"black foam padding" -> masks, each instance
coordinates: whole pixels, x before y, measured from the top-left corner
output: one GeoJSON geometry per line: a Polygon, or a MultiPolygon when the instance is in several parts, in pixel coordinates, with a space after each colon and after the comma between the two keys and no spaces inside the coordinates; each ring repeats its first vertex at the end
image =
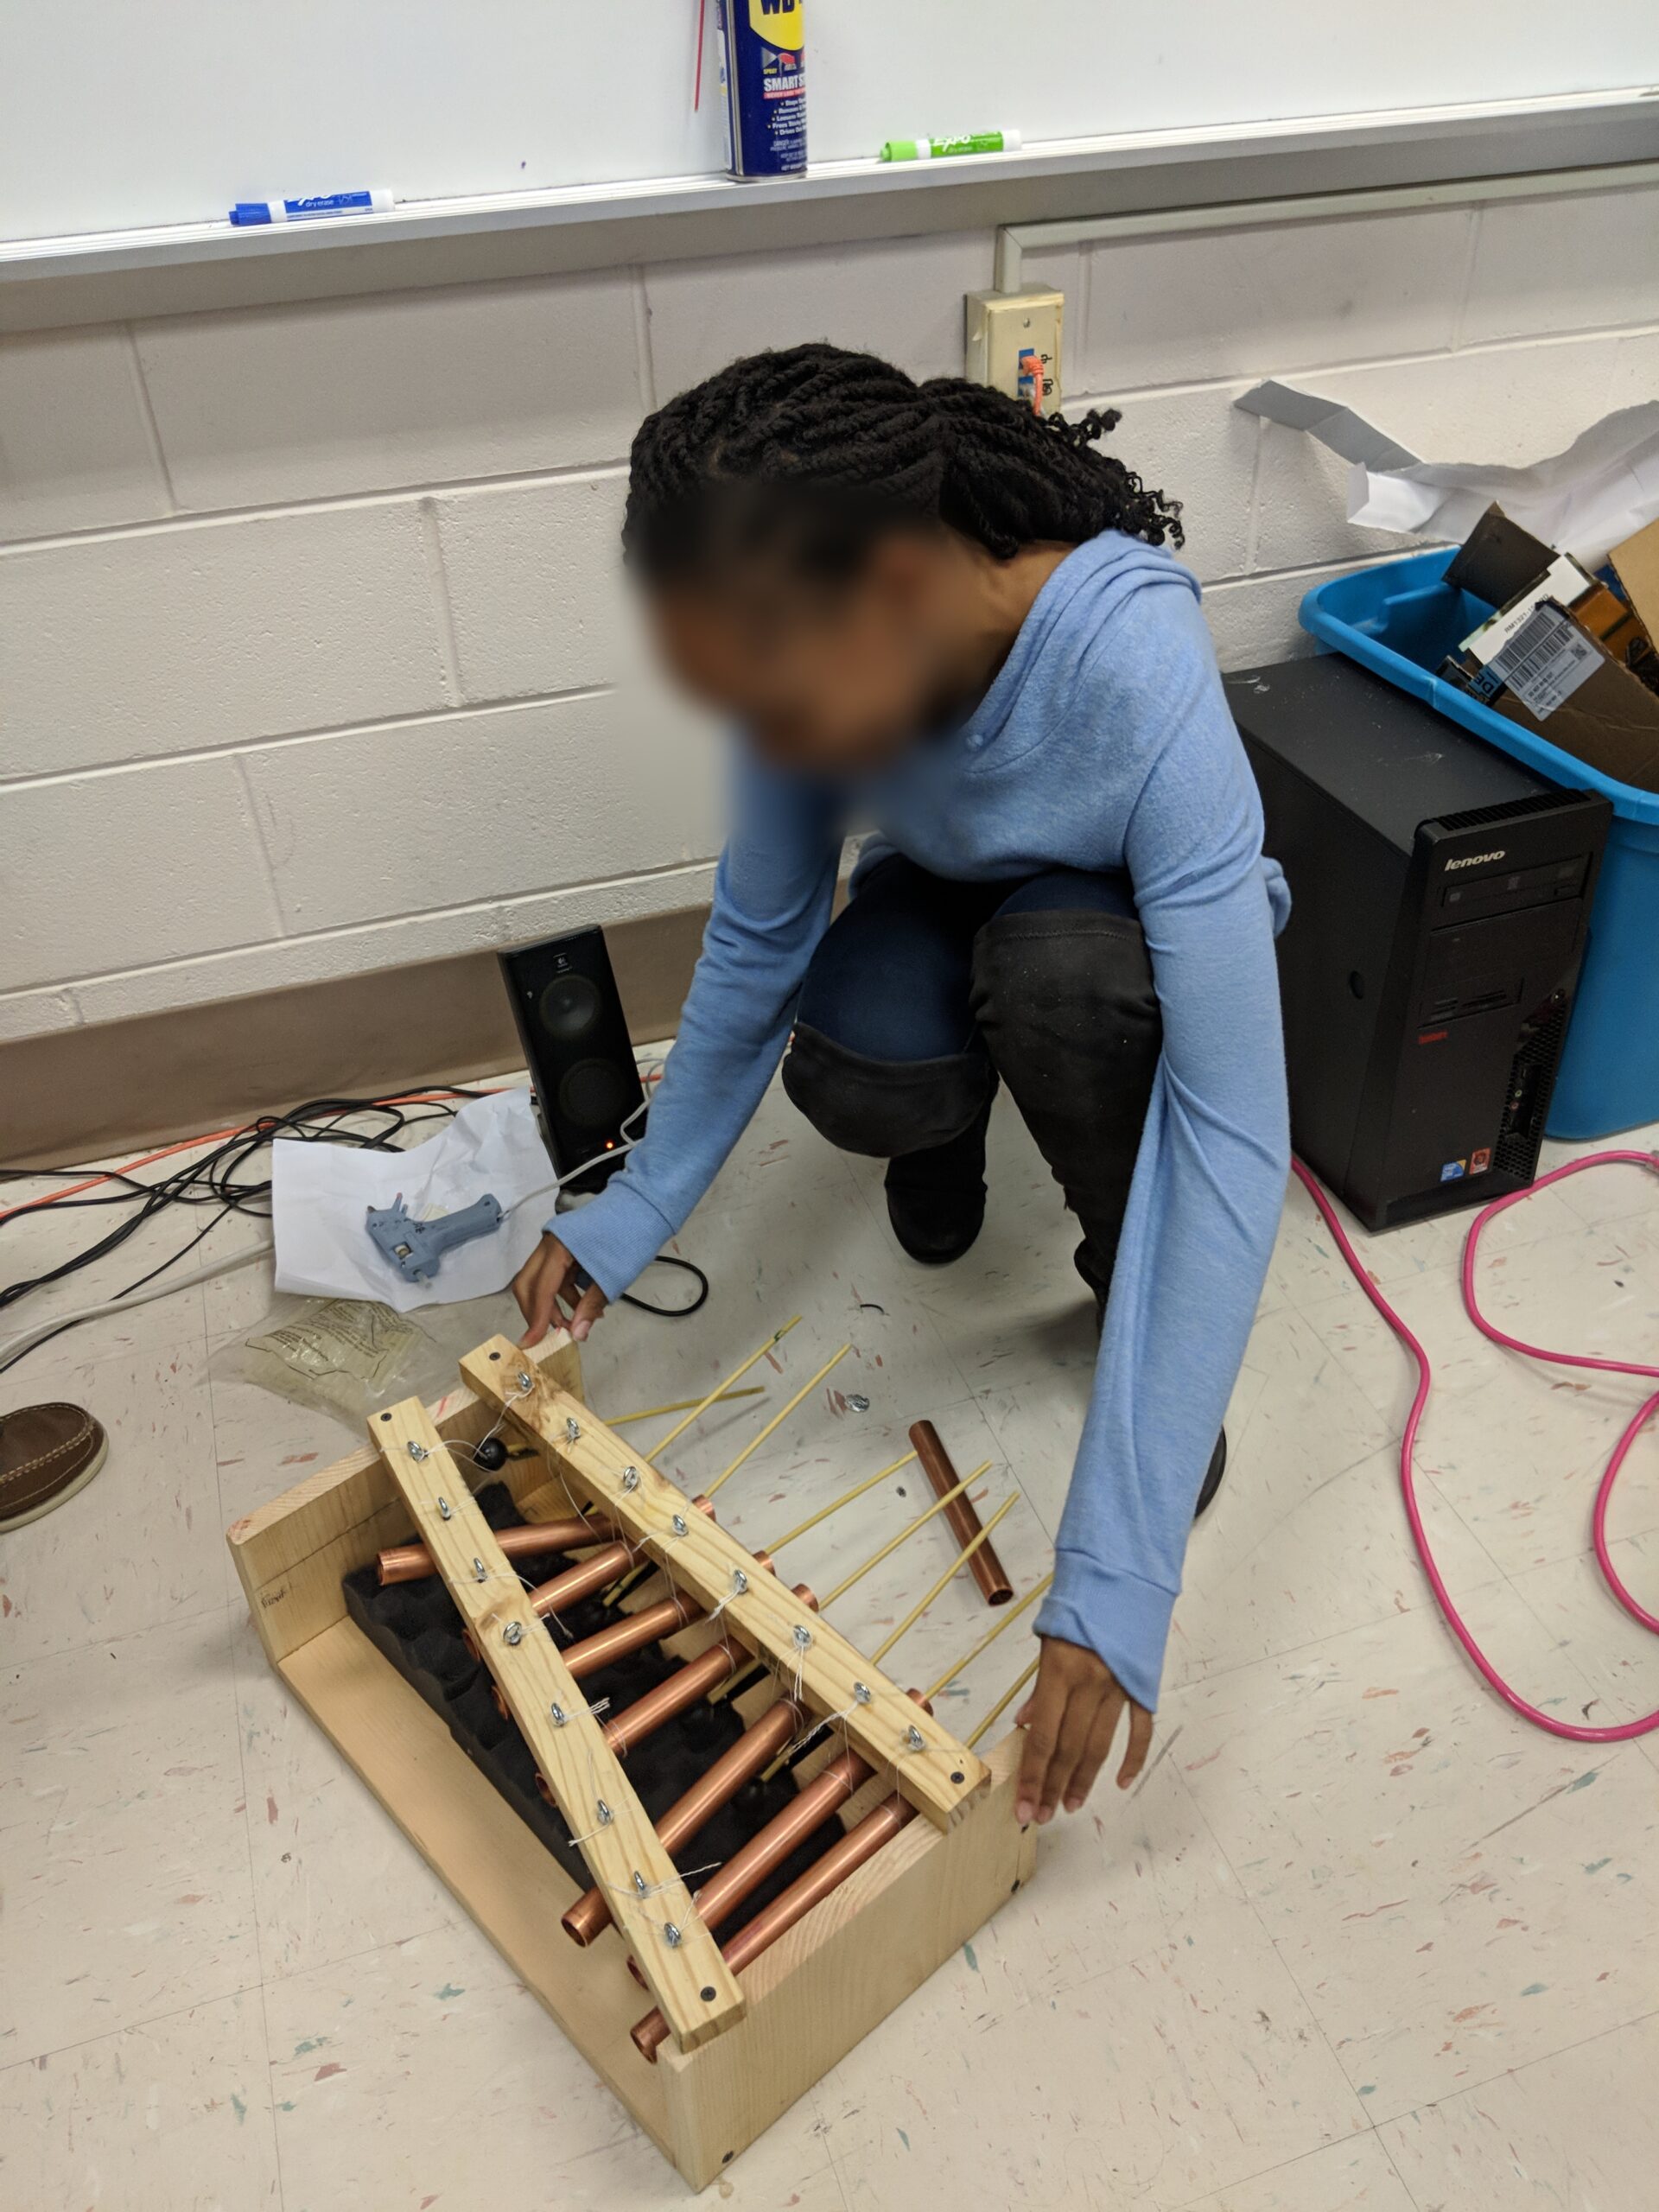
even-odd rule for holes
{"type": "MultiPolygon", "coordinates": [[[[584,1889],[590,1875],[563,1820],[539,1793],[534,1758],[514,1722],[498,1709],[488,1671],[467,1648],[459,1616],[442,1580],[435,1576],[383,1587],[372,1564],[344,1578],[343,1589],[350,1616],[447,1725],[459,1746],[584,1889]]],[[[638,1745],[626,1761],[628,1779],[653,1822],[737,1739],[743,1726],[732,1701],[697,1706],[638,1745]]],[[[798,1795],[786,1770],[766,1783],[753,1781],[676,1855],[676,1865],[687,1875],[725,1861],[798,1795]]],[[[581,1686],[590,1705],[619,1713],[666,1678],[677,1664],[654,1646],[587,1679],[581,1686]]],[[[723,1941],[812,1864],[842,1833],[833,1821],[809,1838],[721,1928],[723,1941]]],[[[568,1609],[543,1625],[562,1648],[602,1628],[620,1615],[594,1598],[568,1609]]],[[[495,1482],[479,1490],[475,1500],[492,1529],[517,1525],[520,1517],[507,1486],[495,1482]]],[[[551,1552],[514,1562],[528,1585],[544,1583],[574,1563],[569,1555],[551,1552]]]]}

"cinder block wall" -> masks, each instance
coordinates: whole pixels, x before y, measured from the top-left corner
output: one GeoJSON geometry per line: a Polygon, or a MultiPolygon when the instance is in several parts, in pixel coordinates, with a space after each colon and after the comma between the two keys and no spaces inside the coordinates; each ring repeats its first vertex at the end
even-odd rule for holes
{"type": "MultiPolygon", "coordinates": [[[[68,331],[0,340],[0,1039],[22,1038],[486,948],[563,925],[693,908],[706,899],[719,823],[711,764],[683,723],[618,690],[623,621],[614,549],[627,442],[644,410],[740,351],[818,335],[882,350],[919,374],[960,370],[962,294],[992,280],[988,232],[68,331]]],[[[1384,217],[1080,249],[1030,264],[1067,292],[1067,403],[1121,404],[1120,452],[1188,506],[1190,547],[1224,664],[1299,651],[1296,603],[1311,581],[1401,547],[1344,523],[1341,469],[1307,442],[1231,411],[1234,395],[1265,372],[1309,379],[1433,456],[1527,461],[1557,448],[1608,408],[1659,394],[1659,193],[1384,217]]]]}

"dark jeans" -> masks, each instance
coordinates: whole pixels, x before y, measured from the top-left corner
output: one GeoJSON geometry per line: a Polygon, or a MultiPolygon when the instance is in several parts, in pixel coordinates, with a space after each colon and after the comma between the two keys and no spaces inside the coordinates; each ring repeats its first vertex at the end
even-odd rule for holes
{"type": "Polygon", "coordinates": [[[825,934],[809,969],[782,1077],[789,1096],[822,1132],[843,1149],[890,1159],[889,1187],[972,1186],[982,1174],[984,1125],[999,1076],[1006,1083],[1084,1233],[1077,1262],[1086,1281],[1103,1295],[1109,1279],[1161,1041],[1161,1025],[1145,946],[1126,876],[1052,869],[1013,885],[950,882],[895,855],[880,862],[825,934]]]}

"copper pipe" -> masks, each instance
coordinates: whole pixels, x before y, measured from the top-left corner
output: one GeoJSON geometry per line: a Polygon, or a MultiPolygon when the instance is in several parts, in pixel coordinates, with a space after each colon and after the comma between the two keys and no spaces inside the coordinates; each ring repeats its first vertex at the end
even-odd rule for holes
{"type": "MultiPolygon", "coordinates": [[[[552,1551],[565,1551],[616,1541],[618,1530],[609,1519],[574,1517],[540,1524],[530,1524],[495,1531],[497,1544],[508,1560],[552,1551]]],[[[439,1570],[426,1545],[412,1542],[380,1552],[378,1562],[381,1586],[433,1577],[439,1570]]]]}
{"type": "Polygon", "coordinates": [[[711,1931],[727,1919],[805,1839],[824,1825],[869,1777],[873,1770],[856,1751],[842,1753],[799,1792],[794,1802],[768,1822],[696,1892],[695,1902],[699,1917],[711,1931]]]}
{"type": "MultiPolygon", "coordinates": [[[[671,1854],[686,1845],[793,1737],[805,1719],[804,1709],[786,1696],[777,1700],[664,1814],[657,1825],[657,1834],[671,1854]]],[[[612,1920],[611,1911],[603,1891],[591,1886],[563,1916],[562,1925],[574,1941],[589,1945],[612,1920]]]]}
{"type": "Polygon", "coordinates": [[[704,1609],[690,1596],[677,1595],[640,1610],[565,1648],[562,1656],[573,1678],[580,1680],[702,1618],[704,1609]]]}
{"type": "MultiPolygon", "coordinates": [[[[620,1758],[669,1722],[705,1699],[710,1691],[749,1662],[749,1651],[728,1634],[698,1657],[682,1665],[664,1681],[608,1721],[603,1731],[607,1746],[620,1758]]],[[[794,1594],[804,1604],[815,1607],[816,1600],[807,1585],[797,1585],[794,1594]]],[[[771,1561],[765,1553],[756,1553],[754,1560],[765,1571],[771,1571],[771,1561]]]]}
{"type": "MultiPolygon", "coordinates": [[[[527,1603],[541,1618],[594,1592],[623,1573],[635,1559],[640,1548],[624,1540],[606,1546],[582,1562],[530,1592],[527,1603]]],[[[692,1501],[696,1509],[712,1517],[713,1507],[705,1496],[692,1501]]]]}
{"type": "MultiPolygon", "coordinates": [[[[933,1423],[924,1419],[912,1425],[908,1436],[936,1496],[944,1497],[956,1486],[959,1478],[933,1423]]],[[[987,1543],[974,1554],[970,1563],[976,1581],[988,1606],[998,1606],[1007,1603],[1014,1594],[1012,1584],[994,1549],[987,1543]]],[[[961,1547],[964,1546],[982,1531],[981,1517],[965,1493],[946,1508],[946,1518],[961,1547]]]]}
{"type": "MultiPolygon", "coordinates": [[[[703,1618],[703,1609],[690,1596],[676,1596],[614,1622],[604,1629],[565,1648],[562,1656],[574,1679],[581,1680],[703,1618]]],[[[512,1719],[512,1712],[499,1685],[492,1684],[494,1707],[504,1718],[512,1719]]]]}
{"type": "MultiPolygon", "coordinates": [[[[914,1815],[915,1808],[896,1792],[849,1830],[801,1876],[721,1947],[724,1958],[734,1974],[741,1972],[880,1850],[914,1815]]],[[[670,2031],[660,2010],[653,2010],[634,2025],[630,2036],[643,2056],[653,2063],[670,2031]]]]}

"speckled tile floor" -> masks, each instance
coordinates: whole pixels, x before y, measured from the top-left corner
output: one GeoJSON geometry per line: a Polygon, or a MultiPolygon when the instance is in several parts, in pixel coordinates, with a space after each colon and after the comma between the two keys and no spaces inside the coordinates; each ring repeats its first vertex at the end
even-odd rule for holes
{"type": "MultiPolygon", "coordinates": [[[[1435,1614],[1403,1527],[1390,1448],[1409,1396],[1408,1370],[1294,1189],[1231,1415],[1229,1480],[1192,1547],[1148,1776],[1049,1832],[1038,1881],[715,2184],[710,2201],[813,2212],[998,2212],[1023,2201],[1109,2212],[1649,2212],[1659,2162],[1659,1739],[1586,1750],[1524,1728],[1480,1688],[1435,1614]]],[[[267,1311],[270,1274],[259,1265],[52,1342],[0,1382],[0,1407],[53,1395],[89,1403],[111,1431],[107,1471],[57,1515],[0,1541],[0,2203],[9,2211],[500,2212],[677,2205],[689,2195],[270,1675],[240,1607],[221,1538],[227,1522],[352,1446],[351,1431],[237,1380],[223,1356],[267,1311]]],[[[588,1349],[588,1395],[602,1411],[700,1391],[793,1311],[772,1402],[849,1337],[855,1351],[726,1493],[731,1522],[750,1542],[897,1453],[908,1421],[931,1414],[963,1467],[991,1459],[987,1493],[1023,1492],[998,1540],[1021,1588],[1044,1570],[1088,1386],[1093,1340],[1056,1194],[1014,1116],[998,1108],[987,1233],[957,1269],[925,1274],[896,1251],[881,1212],[879,1170],[830,1152],[774,1092],[682,1243],[714,1280],[709,1306],[683,1326],[619,1310],[588,1349]]],[[[1424,1507],[1446,1571],[1477,1629],[1527,1694],[1564,1712],[1619,1719],[1659,1705],[1659,1652],[1601,1592],[1588,1535],[1596,1471],[1636,1401],[1636,1387],[1522,1366],[1472,1333],[1458,1305],[1456,1224],[1363,1241],[1368,1262],[1429,1342],[1440,1377],[1423,1449],[1424,1507]]],[[[1659,1302],[1659,1186],[1622,1169],[1541,1195],[1491,1233],[1491,1305],[1536,1338],[1651,1357],[1659,1302]]],[[[1640,1443],[1613,1515],[1614,1552],[1639,1596],[1659,1604],[1659,1439],[1640,1443]]],[[[893,1526],[893,1484],[801,1541],[798,1570],[819,1583],[893,1526]]],[[[943,1668],[983,1625],[965,1577],[912,1633],[903,1658],[918,1677],[943,1668]]],[[[67,1255],[86,1232],[76,1214],[0,1227],[0,1276],[67,1255]]],[[[764,1418],[752,1401],[712,1417],[670,1454],[693,1479],[723,1464],[764,1418]]],[[[162,1222],[118,1258],[48,1294],[54,1312],[92,1301],[173,1248],[179,1225],[162,1222]]],[[[874,1641],[923,1578],[902,1556],[849,1601],[848,1630],[874,1641]]],[[[947,1711],[965,1728],[1019,1671],[1011,1636],[966,1675],[947,1711]]]]}

